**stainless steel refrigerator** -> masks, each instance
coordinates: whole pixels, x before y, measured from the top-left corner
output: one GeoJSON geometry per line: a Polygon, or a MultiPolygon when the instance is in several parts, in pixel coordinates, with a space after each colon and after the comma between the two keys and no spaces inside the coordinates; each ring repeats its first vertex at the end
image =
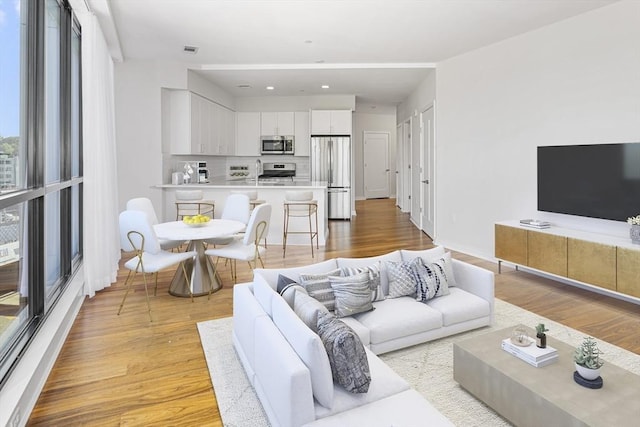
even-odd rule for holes
{"type": "Polygon", "coordinates": [[[351,152],[350,137],[341,136],[337,137],[323,136],[311,137],[310,173],[312,181],[326,181],[328,186],[328,219],[351,219],[351,188],[350,184],[351,172],[351,152]]]}

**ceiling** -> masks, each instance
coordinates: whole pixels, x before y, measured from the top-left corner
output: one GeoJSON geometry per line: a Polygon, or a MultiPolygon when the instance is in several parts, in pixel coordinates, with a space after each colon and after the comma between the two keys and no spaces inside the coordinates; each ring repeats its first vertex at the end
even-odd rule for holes
{"type": "Polygon", "coordinates": [[[256,96],[287,96],[333,94],[355,94],[359,103],[397,104],[406,98],[439,62],[455,56],[609,4],[616,0],[214,0],[87,0],[90,7],[99,18],[114,58],[182,62],[235,97],[256,96]],[[184,45],[199,47],[197,53],[184,53],[184,45]]]}

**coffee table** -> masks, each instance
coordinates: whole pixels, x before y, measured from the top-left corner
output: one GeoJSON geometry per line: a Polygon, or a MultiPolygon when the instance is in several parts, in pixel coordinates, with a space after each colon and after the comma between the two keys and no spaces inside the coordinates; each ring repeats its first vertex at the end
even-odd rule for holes
{"type": "MultiPolygon", "coordinates": [[[[453,344],[453,367],[454,379],[465,389],[517,426],[598,426],[609,427],[638,426],[640,421],[640,402],[638,398],[640,390],[640,377],[607,361],[600,370],[605,385],[600,389],[591,389],[583,387],[574,382],[573,347],[548,335],[547,344],[559,350],[558,362],[540,368],[536,368],[501,349],[501,340],[510,336],[514,326],[478,336],[453,344]]],[[[530,337],[535,335],[533,329],[529,328],[530,337]]]]}

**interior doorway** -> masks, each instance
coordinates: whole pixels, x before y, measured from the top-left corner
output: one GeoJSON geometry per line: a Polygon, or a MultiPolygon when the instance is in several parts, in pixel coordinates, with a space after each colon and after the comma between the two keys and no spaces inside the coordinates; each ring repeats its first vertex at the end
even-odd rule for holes
{"type": "Polygon", "coordinates": [[[375,132],[365,131],[363,145],[364,157],[364,194],[366,199],[381,198],[386,198],[390,197],[390,178],[389,155],[389,132],[375,132]]]}
{"type": "Polygon", "coordinates": [[[421,229],[432,238],[434,238],[435,226],[435,190],[434,180],[435,158],[434,123],[434,104],[421,111],[420,119],[421,123],[422,170],[420,193],[421,193],[421,229]]]}

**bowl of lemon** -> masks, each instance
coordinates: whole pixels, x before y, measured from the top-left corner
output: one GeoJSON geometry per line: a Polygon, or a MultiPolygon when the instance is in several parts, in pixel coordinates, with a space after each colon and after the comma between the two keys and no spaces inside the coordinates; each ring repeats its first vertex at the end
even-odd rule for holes
{"type": "Polygon", "coordinates": [[[209,223],[210,219],[210,217],[206,215],[196,214],[198,215],[188,216],[184,216],[182,221],[185,225],[192,227],[200,227],[205,226],[209,223]]]}

